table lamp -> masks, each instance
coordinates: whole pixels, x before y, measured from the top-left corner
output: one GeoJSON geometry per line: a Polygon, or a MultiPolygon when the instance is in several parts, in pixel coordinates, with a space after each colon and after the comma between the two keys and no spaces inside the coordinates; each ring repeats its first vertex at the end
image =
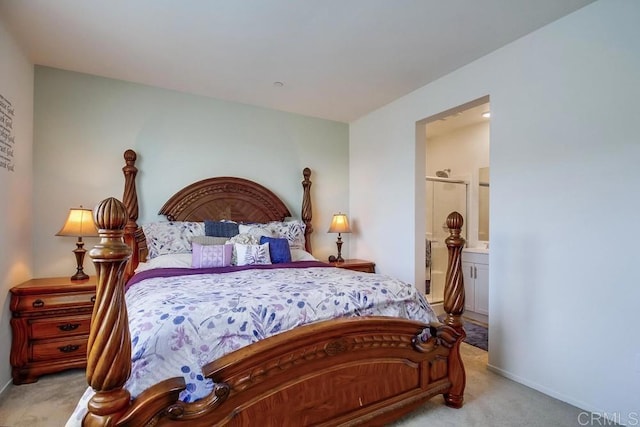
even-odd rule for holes
{"type": "Polygon", "coordinates": [[[329,258],[329,262],[345,262],[341,255],[341,250],[342,244],[341,233],[352,233],[349,226],[348,219],[346,214],[338,213],[339,214],[334,214],[328,232],[331,233],[338,233],[337,243],[338,256],[336,257],[332,255],[329,258]]]}
{"type": "Polygon", "coordinates": [[[90,277],[83,271],[83,262],[86,251],[84,247],[83,237],[94,237],[99,235],[93,219],[92,212],[90,209],[84,209],[81,205],[80,208],[71,208],[68,216],[62,228],[55,236],[70,236],[77,237],[76,247],[73,251],[75,255],[77,263],[77,271],[71,278],[72,281],[86,280],[90,277]]]}

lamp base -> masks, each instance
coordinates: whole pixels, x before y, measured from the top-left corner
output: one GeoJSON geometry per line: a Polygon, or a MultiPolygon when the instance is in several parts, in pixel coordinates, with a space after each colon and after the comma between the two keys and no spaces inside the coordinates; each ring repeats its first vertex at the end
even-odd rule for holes
{"type": "Polygon", "coordinates": [[[84,244],[81,237],[78,237],[78,241],[76,243],[77,248],[72,251],[75,255],[77,264],[77,270],[75,274],[71,278],[72,281],[77,281],[86,280],[90,277],[83,271],[83,261],[86,251],[83,246],[84,244]]]}
{"type": "Polygon", "coordinates": [[[341,255],[341,250],[343,242],[342,243],[341,235],[342,234],[338,233],[338,237],[336,242],[338,254],[337,257],[333,255],[329,256],[328,260],[332,263],[337,262],[344,262],[344,260],[341,255]]]}
{"type": "Polygon", "coordinates": [[[89,279],[90,276],[89,276],[85,273],[83,271],[79,271],[70,278],[71,281],[81,281],[89,279]]]}

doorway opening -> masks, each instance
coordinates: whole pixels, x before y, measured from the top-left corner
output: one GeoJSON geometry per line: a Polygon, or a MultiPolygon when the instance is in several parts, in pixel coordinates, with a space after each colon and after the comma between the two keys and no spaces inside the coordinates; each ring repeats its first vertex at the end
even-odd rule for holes
{"type": "Polygon", "coordinates": [[[489,219],[490,170],[489,166],[490,110],[489,95],[429,117],[418,124],[424,126],[425,162],[425,288],[427,298],[437,311],[443,310],[444,288],[448,259],[448,251],[444,241],[449,234],[445,224],[447,215],[453,211],[461,213],[464,219],[463,233],[466,243],[463,253],[463,277],[465,288],[465,320],[487,326],[489,321],[488,301],[489,219]]]}

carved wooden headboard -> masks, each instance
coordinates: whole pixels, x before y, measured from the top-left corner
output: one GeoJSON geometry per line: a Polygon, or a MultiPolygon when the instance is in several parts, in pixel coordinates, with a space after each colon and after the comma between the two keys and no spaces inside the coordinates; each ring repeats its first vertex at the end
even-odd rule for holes
{"type": "Polygon", "coordinates": [[[180,190],[168,200],[158,213],[166,216],[168,220],[179,221],[230,220],[238,222],[258,222],[281,221],[292,215],[282,201],[272,192],[261,185],[247,179],[232,177],[215,177],[196,182],[180,190]]]}
{"type": "MultiPolygon", "coordinates": [[[[233,177],[214,177],[191,184],[178,191],[160,209],[159,214],[166,216],[168,220],[180,221],[229,220],[240,222],[252,222],[263,223],[271,221],[282,221],[292,214],[279,197],[270,190],[260,184],[243,178],[233,177]]],[[[132,274],[139,262],[146,260],[147,254],[146,240],[142,228],[138,226],[138,202],[135,178],[137,171],[135,164],[138,155],[132,150],[127,150],[124,155],[126,164],[123,170],[125,177],[125,187],[123,201],[129,217],[125,230],[125,242],[131,247],[133,254],[126,273],[128,279],[132,274]]],[[[305,249],[311,253],[310,235],[313,230],[311,223],[312,215],[310,191],[311,183],[310,179],[311,171],[306,167],[303,171],[303,196],[301,218],[305,225],[305,249]]]]}

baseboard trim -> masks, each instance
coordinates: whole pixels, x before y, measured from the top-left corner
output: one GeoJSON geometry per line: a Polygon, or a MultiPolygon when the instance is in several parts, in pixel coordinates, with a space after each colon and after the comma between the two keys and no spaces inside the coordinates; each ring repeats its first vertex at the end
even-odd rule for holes
{"type": "Polygon", "coordinates": [[[12,383],[12,381],[10,378],[0,389],[0,397],[2,397],[2,396],[8,388],[12,383]]]}
{"type": "MultiPolygon", "coordinates": [[[[603,414],[607,412],[604,409],[596,407],[585,402],[560,393],[534,382],[533,382],[504,370],[488,363],[487,365],[487,369],[492,372],[537,391],[553,398],[561,401],[590,413],[603,414]]],[[[627,420],[616,420],[625,422],[627,420]]]]}

